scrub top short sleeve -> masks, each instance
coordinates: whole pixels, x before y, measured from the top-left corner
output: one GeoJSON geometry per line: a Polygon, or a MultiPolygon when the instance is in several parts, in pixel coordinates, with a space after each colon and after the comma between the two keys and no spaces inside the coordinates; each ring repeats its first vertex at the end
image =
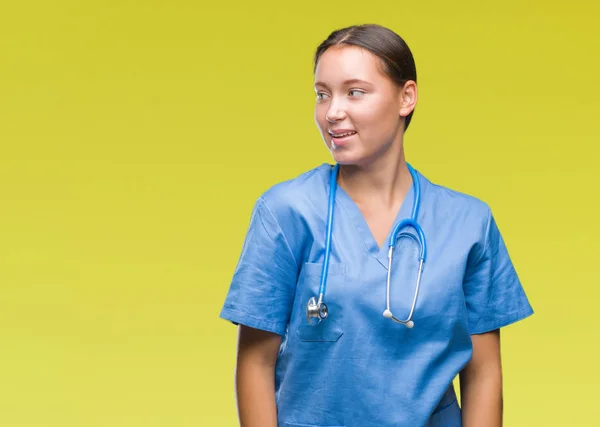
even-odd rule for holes
{"type": "Polygon", "coordinates": [[[284,335],[292,308],[298,268],[292,252],[280,226],[262,198],[259,198],[254,207],[240,257],[221,312],[220,317],[235,323],[279,334],[284,335]]]}
{"type": "Polygon", "coordinates": [[[468,263],[463,286],[464,290],[467,309],[467,323],[471,334],[482,334],[509,325],[533,314],[533,310],[530,304],[511,260],[504,241],[492,213],[488,211],[487,225],[479,246],[480,250],[473,252],[468,263]]]}

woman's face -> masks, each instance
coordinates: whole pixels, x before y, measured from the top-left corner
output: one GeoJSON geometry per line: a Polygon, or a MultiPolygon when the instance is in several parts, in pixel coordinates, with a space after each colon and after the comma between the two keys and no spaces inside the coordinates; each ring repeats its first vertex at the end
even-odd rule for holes
{"type": "Polygon", "coordinates": [[[374,162],[394,144],[401,145],[404,124],[403,117],[409,114],[412,110],[416,101],[416,86],[411,81],[401,89],[380,70],[380,60],[370,52],[355,46],[342,45],[327,49],[320,58],[315,71],[315,89],[317,96],[315,111],[315,120],[323,139],[338,164],[364,165],[374,162]]]}

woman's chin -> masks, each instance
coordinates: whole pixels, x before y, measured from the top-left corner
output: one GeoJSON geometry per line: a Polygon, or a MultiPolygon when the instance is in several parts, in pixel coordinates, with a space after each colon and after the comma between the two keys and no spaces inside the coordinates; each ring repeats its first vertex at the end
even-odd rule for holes
{"type": "Polygon", "coordinates": [[[335,162],[341,165],[356,165],[360,164],[363,159],[361,155],[357,155],[357,153],[350,150],[343,150],[339,149],[337,150],[331,150],[332,155],[335,162]]]}

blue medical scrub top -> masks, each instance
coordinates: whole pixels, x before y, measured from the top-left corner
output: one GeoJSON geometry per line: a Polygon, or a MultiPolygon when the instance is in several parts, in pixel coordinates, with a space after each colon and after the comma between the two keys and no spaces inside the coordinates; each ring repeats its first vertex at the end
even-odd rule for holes
{"type": "MultiPolygon", "coordinates": [[[[421,188],[421,204],[417,220],[426,235],[428,253],[413,319],[415,326],[411,329],[385,318],[388,240],[380,249],[358,207],[340,186],[336,192],[331,255],[324,301],[329,307],[329,317],[316,326],[309,325],[305,313],[308,300],[318,294],[324,253],[331,165],[324,164],[293,179],[270,187],[256,202],[240,257],[220,316],[234,323],[272,332],[283,336],[275,372],[275,387],[279,426],[356,427],[461,427],[461,415],[452,381],[472,357],[471,336],[500,328],[533,314],[489,206],[478,199],[434,184],[417,172],[421,188]]],[[[398,239],[394,253],[391,281],[391,310],[396,317],[405,319],[410,311],[417,277],[419,245],[412,237],[414,230],[407,228],[398,239]]],[[[411,187],[394,223],[410,217],[413,204],[413,191],[411,187]]]]}

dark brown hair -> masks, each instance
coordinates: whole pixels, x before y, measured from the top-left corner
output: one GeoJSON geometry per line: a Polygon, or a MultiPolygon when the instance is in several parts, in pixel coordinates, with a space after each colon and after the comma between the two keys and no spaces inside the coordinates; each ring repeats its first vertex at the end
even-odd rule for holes
{"type": "MultiPolygon", "coordinates": [[[[401,87],[409,80],[417,82],[416,68],[413,56],[405,41],[393,31],[385,27],[375,24],[365,24],[352,26],[333,31],[317,48],[314,59],[314,73],[320,58],[325,51],[332,46],[347,45],[356,46],[367,50],[380,59],[382,70],[391,80],[401,87]]],[[[411,120],[414,110],[405,118],[405,130],[407,129],[411,120]]]]}

